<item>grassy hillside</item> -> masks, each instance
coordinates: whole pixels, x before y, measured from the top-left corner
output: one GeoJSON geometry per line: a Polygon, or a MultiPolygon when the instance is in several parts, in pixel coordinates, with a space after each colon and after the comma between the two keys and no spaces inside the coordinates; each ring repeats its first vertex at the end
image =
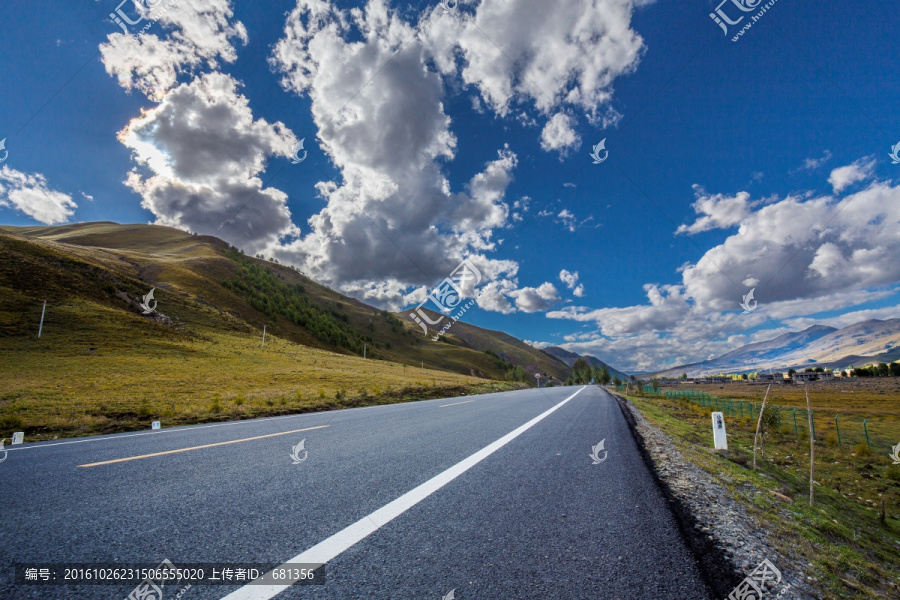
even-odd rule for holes
{"type": "Polygon", "coordinates": [[[444,342],[427,339],[413,323],[341,295],[289,268],[241,255],[219,240],[158,226],[91,223],[60,227],[0,228],[0,418],[0,437],[24,429],[30,438],[143,428],[155,417],[169,424],[244,417],[467,392],[498,387],[485,380],[506,378],[515,363],[548,371],[558,367],[542,364],[539,352],[510,337],[458,323],[444,342]],[[138,304],[153,287],[157,312],[146,317],[138,304]],[[43,300],[48,302],[42,338],[36,338],[43,300]],[[261,347],[263,325],[267,329],[266,347],[261,347]],[[491,347],[498,348],[497,357],[482,351],[491,347]],[[458,336],[466,331],[472,343],[458,336]]]}
{"type": "MultiPolygon", "coordinates": [[[[245,332],[266,326],[269,332],[304,345],[362,356],[364,346],[367,357],[440,369],[473,376],[503,379],[509,366],[484,353],[491,348],[505,360],[535,372],[539,369],[559,377],[568,375],[568,367],[512,337],[458,322],[443,341],[432,341],[404,314],[391,314],[342,295],[285,266],[243,256],[215,237],[195,236],[167,227],[90,223],[58,227],[0,228],[0,237],[13,258],[0,268],[0,285],[24,282],[32,287],[20,290],[28,305],[10,304],[13,313],[34,309],[35,301],[53,297],[56,302],[72,294],[140,314],[136,304],[154,286],[159,314],[186,328],[199,318],[205,326],[232,327],[245,332]]],[[[34,328],[20,329],[25,319],[10,317],[9,326],[20,326],[14,333],[24,334],[34,328]]]]}

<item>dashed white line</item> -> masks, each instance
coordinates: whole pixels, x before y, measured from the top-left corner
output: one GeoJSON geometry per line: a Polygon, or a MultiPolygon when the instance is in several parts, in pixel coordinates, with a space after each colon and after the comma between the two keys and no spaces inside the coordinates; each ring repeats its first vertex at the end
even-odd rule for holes
{"type": "Polygon", "coordinates": [[[459,402],[448,404],[438,406],[440,407],[446,407],[459,405],[474,402],[474,400],[470,400],[468,401],[459,402]]]}

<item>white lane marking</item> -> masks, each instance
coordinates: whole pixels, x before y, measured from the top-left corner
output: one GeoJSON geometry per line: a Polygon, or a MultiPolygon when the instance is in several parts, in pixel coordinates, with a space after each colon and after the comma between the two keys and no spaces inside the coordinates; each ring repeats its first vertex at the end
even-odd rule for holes
{"type": "MultiPolygon", "coordinates": [[[[174,428],[143,432],[102,437],[94,437],[87,439],[48,443],[37,442],[32,445],[24,445],[14,450],[23,450],[44,448],[53,446],[105,441],[116,440],[133,437],[148,435],[160,435],[170,433],[179,433],[192,431],[207,428],[244,424],[258,423],[281,419],[292,418],[317,414],[323,414],[330,411],[323,411],[320,413],[304,413],[259,419],[253,419],[243,420],[207,425],[182,426],[174,428]]],[[[11,451],[15,449],[11,448],[7,449],[11,451]]]]}
{"type": "Polygon", "coordinates": [[[17,451],[63,445],[115,440],[139,436],[187,432],[202,429],[235,425],[267,422],[273,420],[285,419],[317,415],[330,414],[347,411],[360,410],[390,406],[398,406],[402,404],[385,404],[371,406],[341,409],[330,411],[322,411],[256,419],[249,419],[206,425],[189,425],[166,429],[138,433],[114,435],[99,437],[92,437],[87,439],[48,443],[38,442],[16,448],[10,447],[8,451],[17,451]]]}
{"type": "Polygon", "coordinates": [[[441,405],[438,407],[446,407],[459,405],[474,402],[474,400],[467,400],[469,401],[458,402],[449,404],[441,405]]]}
{"type": "MultiPolygon", "coordinates": [[[[302,553],[287,561],[281,568],[286,568],[288,564],[305,563],[325,564],[349,548],[365,538],[461,475],[557,410],[585,389],[586,385],[561,402],[509,433],[436,476],[302,553]]],[[[292,585],[297,580],[287,580],[286,584],[268,585],[248,584],[222,598],[222,600],[269,600],[292,585]]],[[[271,581],[274,570],[257,579],[271,581]]]]}
{"type": "MultiPolygon", "coordinates": [[[[403,406],[407,406],[412,403],[393,403],[363,407],[340,409],[332,411],[322,411],[256,419],[249,419],[206,425],[189,425],[166,429],[137,433],[113,435],[98,437],[91,437],[86,439],[47,443],[43,442],[36,442],[16,447],[9,447],[5,449],[11,452],[49,447],[54,446],[116,440],[133,437],[149,435],[156,435],[187,432],[201,429],[246,424],[259,423],[274,420],[294,418],[324,414],[330,414],[347,411],[356,411],[377,408],[403,406]]],[[[441,401],[441,399],[422,401],[429,402],[441,401]]],[[[515,392],[503,392],[509,394],[515,392]]]]}

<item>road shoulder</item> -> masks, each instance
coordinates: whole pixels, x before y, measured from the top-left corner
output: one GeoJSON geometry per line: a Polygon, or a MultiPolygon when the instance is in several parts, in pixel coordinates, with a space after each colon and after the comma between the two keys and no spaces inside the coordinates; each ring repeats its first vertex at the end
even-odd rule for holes
{"type": "MultiPolygon", "coordinates": [[[[686,541],[697,558],[703,576],[715,597],[726,598],[742,580],[765,559],[779,567],[784,578],[779,588],[789,583],[790,587],[778,597],[782,599],[813,600],[822,596],[814,592],[805,581],[806,575],[801,568],[792,568],[797,562],[783,556],[768,543],[766,530],[735,500],[703,470],[686,459],[669,437],[658,428],[650,424],[633,403],[617,393],[610,392],[617,401],[637,441],[645,460],[670,503],[686,541]]],[[[779,590],[771,590],[773,597],[779,590]]]]}

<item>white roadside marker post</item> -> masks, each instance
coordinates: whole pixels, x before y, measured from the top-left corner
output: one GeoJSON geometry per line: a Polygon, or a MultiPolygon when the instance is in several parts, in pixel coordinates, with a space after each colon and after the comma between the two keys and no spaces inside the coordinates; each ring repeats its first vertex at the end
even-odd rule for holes
{"type": "Polygon", "coordinates": [[[264,324],[264,329],[262,339],[262,347],[264,347],[265,343],[266,327],[268,326],[264,324]]]}
{"type": "Polygon", "coordinates": [[[40,323],[38,337],[40,338],[42,334],[42,330],[45,314],[47,301],[46,303],[46,299],[43,303],[42,313],[40,323]]]}
{"type": "Polygon", "coordinates": [[[722,412],[712,412],[712,419],[715,450],[728,450],[727,441],[727,436],[724,423],[724,416],[722,412]]]}

